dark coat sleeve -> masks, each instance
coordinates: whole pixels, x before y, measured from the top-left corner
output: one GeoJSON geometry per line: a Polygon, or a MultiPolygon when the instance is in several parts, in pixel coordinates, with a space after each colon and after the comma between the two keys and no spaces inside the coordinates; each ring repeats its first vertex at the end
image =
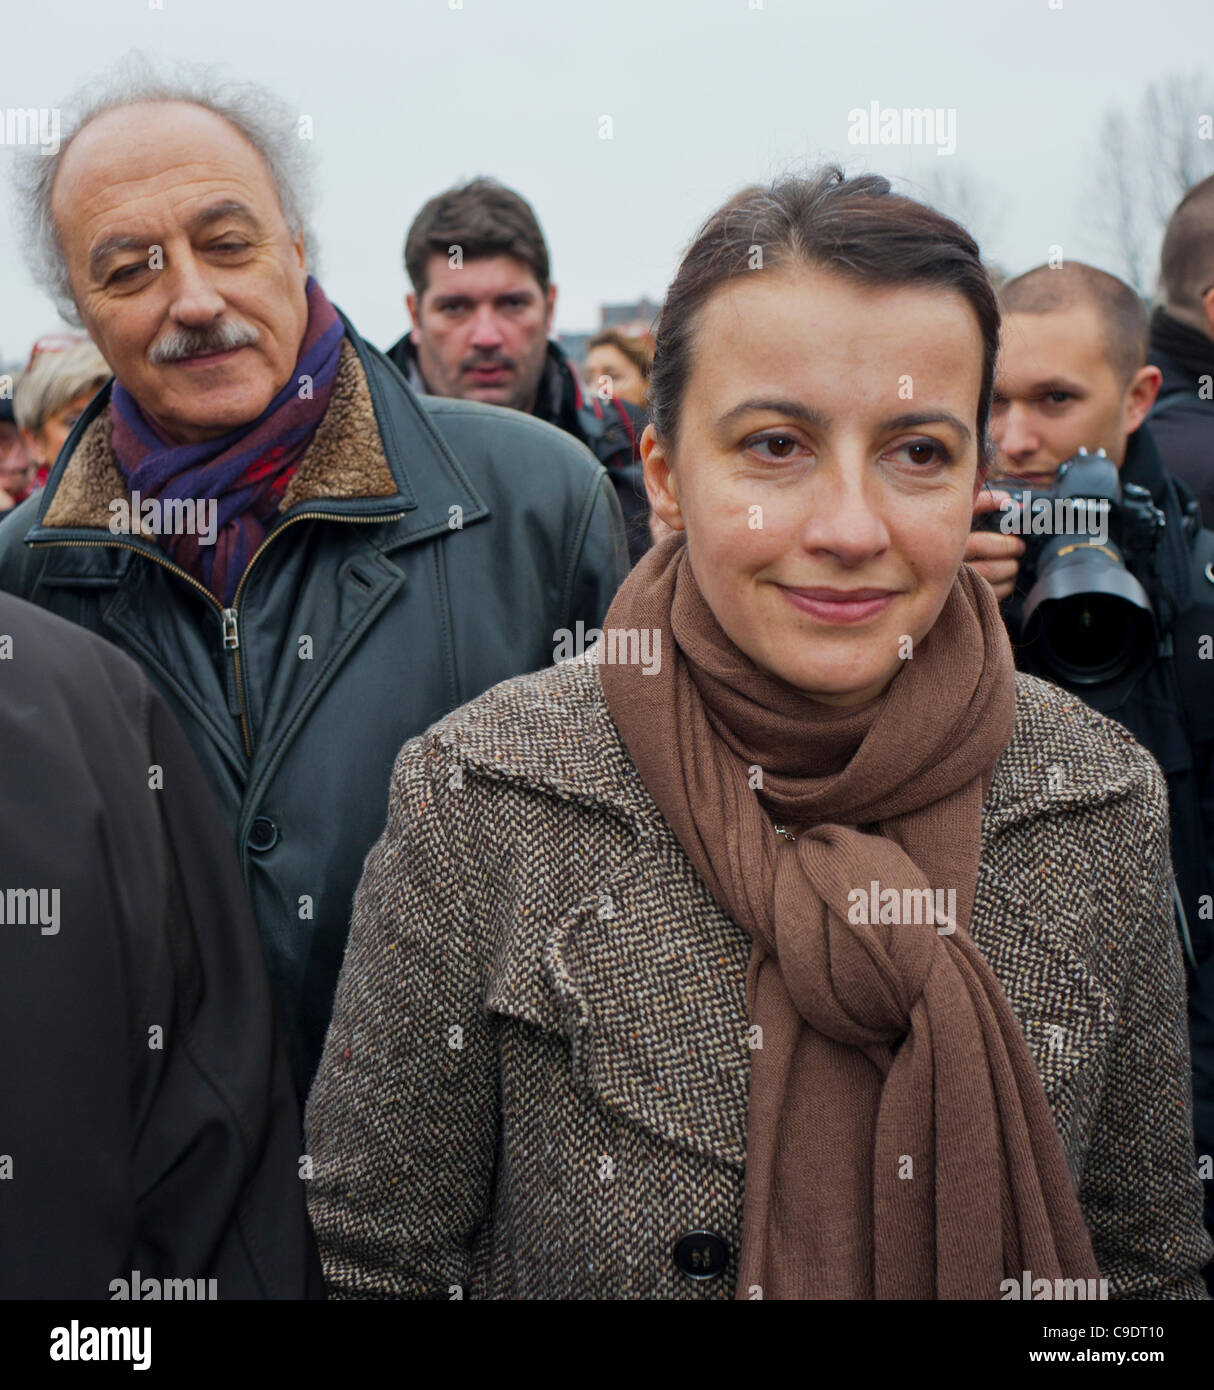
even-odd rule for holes
{"type": "MultiPolygon", "coordinates": [[[[165,788],[159,802],[169,876],[163,926],[172,967],[172,999],[161,997],[162,1012],[173,1014],[173,1036],[166,1043],[163,1067],[141,1087],[135,1167],[140,1194],[135,1259],[165,1259],[169,1250],[176,1265],[213,1271],[219,1298],[296,1298],[324,1295],[319,1261],[306,1213],[306,1170],[297,1104],[274,1011],[258,933],[229,837],[190,747],[165,704],[151,698],[152,759],[165,768],[165,788]]],[[[151,1022],[145,1016],[135,1038],[141,1043],[151,1022]]]]}
{"type": "Polygon", "coordinates": [[[571,629],[580,618],[588,628],[599,626],[616,591],[629,573],[630,559],[620,504],[610,477],[604,468],[588,498],[584,514],[582,540],[577,552],[568,625],[571,629]]]}
{"type": "Polygon", "coordinates": [[[0,903],[10,918],[8,888],[37,889],[42,895],[0,928],[0,1160],[9,1176],[0,1183],[0,1297],[101,1299],[129,1296],[129,1280],[214,1279],[218,1299],[320,1296],[318,1263],[306,1215],[298,1114],[273,1013],[261,947],[234,853],[198,764],[167,708],[127,657],[68,624],[6,599],[0,629],[12,636],[12,662],[0,662],[0,903]]]}

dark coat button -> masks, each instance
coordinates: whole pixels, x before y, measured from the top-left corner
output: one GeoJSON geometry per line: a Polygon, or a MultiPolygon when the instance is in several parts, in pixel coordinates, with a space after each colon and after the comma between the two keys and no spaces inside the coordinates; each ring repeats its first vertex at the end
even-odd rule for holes
{"type": "Polygon", "coordinates": [[[695,1231],[683,1236],[677,1243],[673,1252],[676,1265],[683,1273],[694,1279],[711,1279],[722,1273],[726,1266],[729,1256],[729,1246],[720,1236],[709,1232],[695,1231]]]}
{"type": "Polygon", "coordinates": [[[277,843],[279,836],[277,825],[271,818],[258,816],[253,822],[250,828],[248,843],[251,849],[260,852],[268,851],[277,843]]]}

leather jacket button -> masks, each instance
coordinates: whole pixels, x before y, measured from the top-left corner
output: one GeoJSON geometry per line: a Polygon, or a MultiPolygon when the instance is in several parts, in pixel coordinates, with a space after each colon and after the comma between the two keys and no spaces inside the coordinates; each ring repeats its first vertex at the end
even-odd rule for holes
{"type": "Polygon", "coordinates": [[[252,822],[247,843],[251,849],[260,852],[268,851],[278,842],[279,834],[276,823],[271,818],[259,816],[252,822]]]}
{"type": "Polygon", "coordinates": [[[711,1279],[721,1274],[725,1268],[729,1257],[729,1246],[720,1236],[709,1232],[695,1231],[682,1236],[674,1248],[674,1260],[678,1268],[689,1277],[695,1279],[711,1279]]]}

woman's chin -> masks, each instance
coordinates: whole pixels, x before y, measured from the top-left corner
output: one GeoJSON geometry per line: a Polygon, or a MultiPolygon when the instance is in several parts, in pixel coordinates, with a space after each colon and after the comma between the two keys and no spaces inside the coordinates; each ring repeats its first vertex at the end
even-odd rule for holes
{"type": "Polygon", "coordinates": [[[877,697],[888,685],[901,668],[902,662],[891,668],[872,668],[857,671],[853,662],[845,669],[813,663],[796,665],[785,661],[774,664],[759,663],[772,675],[806,695],[822,703],[840,706],[860,705],[877,697]]]}

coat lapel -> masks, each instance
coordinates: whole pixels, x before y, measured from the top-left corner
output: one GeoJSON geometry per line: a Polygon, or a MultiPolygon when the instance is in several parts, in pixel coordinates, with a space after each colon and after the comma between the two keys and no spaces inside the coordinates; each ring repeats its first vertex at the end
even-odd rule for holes
{"type": "Polygon", "coordinates": [[[603,702],[596,667],[583,656],[560,664],[569,681],[535,687],[531,677],[505,683],[496,690],[508,702],[511,690],[543,689],[543,696],[523,717],[536,723],[532,736],[507,737],[480,700],[465,708],[451,729],[459,757],[479,775],[514,782],[544,794],[542,846],[559,861],[575,842],[594,847],[578,858],[583,865],[568,892],[545,881],[543,896],[527,893],[543,869],[535,862],[508,864],[522,884],[494,893],[493,951],[483,1000],[490,1011],[558,1033],[568,1041],[575,1086],[595,1102],[670,1144],[740,1169],[744,1163],[750,1041],[744,989],[751,939],[716,905],[639,779],[603,702]],[[542,901],[560,901],[554,912],[530,906],[542,901]]]}
{"type": "Polygon", "coordinates": [[[745,977],[750,948],[748,935],[719,910],[685,859],[678,864],[670,846],[644,840],[614,868],[598,876],[572,906],[536,932],[527,925],[506,924],[484,999],[489,1010],[563,1034],[569,1043],[574,1085],[599,1103],[668,1143],[741,1169],[744,1162],[750,1039],[745,1004],[745,977]]]}

